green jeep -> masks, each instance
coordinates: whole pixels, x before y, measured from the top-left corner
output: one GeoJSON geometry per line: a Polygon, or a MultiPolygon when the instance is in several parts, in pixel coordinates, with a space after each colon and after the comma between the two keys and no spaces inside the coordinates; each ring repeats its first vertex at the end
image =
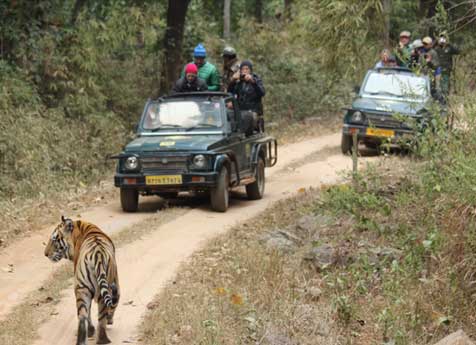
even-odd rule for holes
{"type": "Polygon", "coordinates": [[[248,198],[252,200],[262,199],[265,187],[265,168],[275,165],[277,161],[277,140],[256,130],[256,115],[250,112],[240,112],[236,101],[230,94],[218,92],[202,92],[200,93],[183,93],[148,101],[137,128],[137,137],[126,145],[123,152],[113,157],[118,160],[115,178],[115,186],[120,188],[120,197],[123,210],[127,212],[135,212],[138,208],[139,195],[143,196],[156,195],[163,197],[176,197],[180,191],[191,191],[199,193],[209,193],[212,209],[219,212],[225,212],[229,204],[229,193],[231,188],[245,185],[248,198]]]}
{"type": "Polygon", "coordinates": [[[345,110],[341,146],[342,153],[347,154],[352,150],[353,142],[352,136],[356,133],[358,141],[363,143],[368,147],[378,147],[381,143],[385,143],[398,145],[413,138],[417,130],[424,129],[431,115],[429,110],[433,101],[431,93],[431,83],[428,76],[415,74],[411,70],[403,68],[376,68],[368,71],[362,84],[362,88],[356,88],[357,96],[354,100],[351,108],[345,110]]]}

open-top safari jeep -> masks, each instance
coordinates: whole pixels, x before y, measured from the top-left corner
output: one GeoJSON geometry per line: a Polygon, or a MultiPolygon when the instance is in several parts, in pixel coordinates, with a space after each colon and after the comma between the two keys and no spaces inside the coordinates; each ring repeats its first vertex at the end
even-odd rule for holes
{"type": "Polygon", "coordinates": [[[265,168],[275,165],[277,161],[277,140],[256,130],[256,115],[250,112],[240,112],[236,100],[229,94],[217,92],[203,92],[201,93],[183,93],[148,101],[137,128],[136,138],[124,147],[123,152],[111,158],[118,159],[115,177],[115,186],[120,188],[121,205],[125,212],[135,212],[138,208],[139,196],[156,195],[164,197],[175,197],[181,191],[192,191],[202,193],[209,193],[212,209],[223,213],[228,209],[230,189],[240,186],[245,186],[248,199],[261,199],[265,189],[265,168]]]}

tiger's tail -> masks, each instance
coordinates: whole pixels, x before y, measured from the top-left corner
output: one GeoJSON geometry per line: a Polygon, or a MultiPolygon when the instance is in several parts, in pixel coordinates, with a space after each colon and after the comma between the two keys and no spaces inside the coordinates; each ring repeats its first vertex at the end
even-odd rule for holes
{"type": "Polygon", "coordinates": [[[98,260],[96,263],[97,280],[101,299],[103,300],[104,305],[108,306],[106,307],[111,307],[113,304],[113,297],[111,293],[112,287],[110,287],[107,277],[107,273],[104,267],[104,263],[98,260]]]}

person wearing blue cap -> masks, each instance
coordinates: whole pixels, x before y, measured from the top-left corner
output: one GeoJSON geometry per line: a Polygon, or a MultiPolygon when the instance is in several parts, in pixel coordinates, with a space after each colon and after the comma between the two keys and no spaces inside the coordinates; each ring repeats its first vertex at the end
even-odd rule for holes
{"type": "MultiPolygon", "coordinates": [[[[220,91],[220,77],[217,68],[212,64],[206,61],[206,49],[202,44],[198,44],[195,48],[193,53],[194,61],[193,63],[198,67],[198,78],[204,80],[208,86],[208,91],[220,91]]],[[[181,75],[182,77],[185,75],[185,71],[183,70],[181,75]]]]}

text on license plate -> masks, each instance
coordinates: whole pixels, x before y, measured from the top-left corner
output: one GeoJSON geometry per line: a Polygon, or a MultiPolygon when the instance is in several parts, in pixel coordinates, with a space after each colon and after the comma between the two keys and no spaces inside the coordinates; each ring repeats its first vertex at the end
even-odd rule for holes
{"type": "Polygon", "coordinates": [[[146,184],[149,185],[173,185],[182,184],[182,175],[162,175],[160,176],[146,176],[146,184]]]}
{"type": "Polygon", "coordinates": [[[370,136],[387,137],[393,137],[395,136],[395,132],[392,130],[383,129],[375,128],[367,128],[366,133],[366,134],[370,136]]]}

